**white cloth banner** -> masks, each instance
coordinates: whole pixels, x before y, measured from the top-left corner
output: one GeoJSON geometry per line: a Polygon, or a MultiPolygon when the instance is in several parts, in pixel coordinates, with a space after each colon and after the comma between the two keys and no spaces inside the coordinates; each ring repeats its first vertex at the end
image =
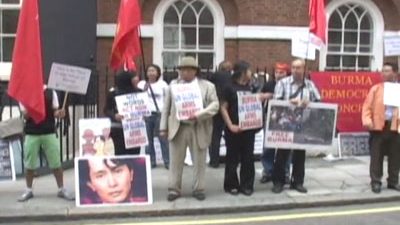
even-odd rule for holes
{"type": "Polygon", "coordinates": [[[197,82],[190,82],[192,83],[178,84],[172,84],[171,89],[173,100],[176,108],[177,118],[179,120],[187,120],[203,109],[203,102],[201,92],[199,86],[197,82]]]}
{"type": "Polygon", "coordinates": [[[241,130],[247,130],[261,128],[263,125],[263,111],[262,104],[258,96],[258,94],[249,94],[245,92],[239,92],[237,93],[238,99],[238,108],[239,126],[241,130]]]}
{"type": "Polygon", "coordinates": [[[134,119],[123,119],[122,122],[124,135],[124,139],[126,148],[132,148],[144,146],[148,145],[148,140],[146,126],[144,120],[140,119],[132,120],[134,119]]]}
{"type": "Polygon", "coordinates": [[[150,101],[148,95],[146,92],[140,92],[142,93],[137,93],[122,95],[116,97],[116,102],[119,114],[123,115],[125,119],[141,119],[146,116],[150,116],[151,114],[150,107],[149,109],[150,101]]]}

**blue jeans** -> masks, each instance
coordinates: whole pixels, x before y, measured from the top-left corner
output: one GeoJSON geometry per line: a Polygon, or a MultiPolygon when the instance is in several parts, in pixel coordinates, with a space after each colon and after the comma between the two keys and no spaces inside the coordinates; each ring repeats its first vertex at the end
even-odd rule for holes
{"type": "Polygon", "coordinates": [[[146,154],[150,155],[151,165],[154,166],[156,165],[156,159],[154,143],[154,137],[158,137],[160,144],[164,164],[167,168],[169,165],[169,149],[168,140],[159,136],[159,131],[160,119],[161,115],[159,114],[153,114],[150,116],[145,118],[147,132],[149,144],[146,146],[145,151],[146,149],[146,154]]]}
{"type": "MultiPolygon", "coordinates": [[[[263,176],[272,176],[274,167],[275,156],[276,150],[272,148],[264,148],[261,157],[261,161],[263,168],[263,176]]],[[[290,165],[292,161],[292,153],[291,153],[287,162],[285,166],[285,170],[286,176],[290,176],[290,165]]]]}

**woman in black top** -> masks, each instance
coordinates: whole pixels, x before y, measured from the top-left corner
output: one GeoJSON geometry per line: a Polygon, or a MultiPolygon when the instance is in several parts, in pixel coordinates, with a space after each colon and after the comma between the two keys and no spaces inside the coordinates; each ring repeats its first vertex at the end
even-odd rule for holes
{"type": "Polygon", "coordinates": [[[118,112],[115,99],[116,96],[139,92],[143,91],[136,86],[139,80],[138,76],[135,72],[131,71],[127,72],[123,71],[116,75],[116,88],[111,88],[107,95],[106,105],[104,110],[106,116],[110,118],[112,123],[111,131],[110,135],[114,143],[115,151],[115,155],[136,155],[140,153],[140,147],[134,148],[126,149],[125,145],[124,136],[122,125],[123,116],[120,114],[118,112]]]}
{"type": "MultiPolygon", "coordinates": [[[[250,130],[242,131],[238,125],[239,124],[238,107],[238,101],[237,92],[243,92],[252,93],[250,84],[251,78],[251,73],[250,66],[247,62],[241,61],[234,65],[234,72],[232,76],[232,84],[226,87],[224,92],[220,111],[226,125],[225,133],[226,147],[227,151],[226,158],[226,163],[224,183],[224,191],[236,196],[240,192],[249,197],[253,192],[255,174],[254,159],[254,148],[255,134],[258,130],[250,130]],[[241,164],[240,171],[240,179],[238,178],[237,169],[239,163],[241,164]]],[[[259,96],[262,101],[272,98],[272,94],[263,93],[259,96]]]]}

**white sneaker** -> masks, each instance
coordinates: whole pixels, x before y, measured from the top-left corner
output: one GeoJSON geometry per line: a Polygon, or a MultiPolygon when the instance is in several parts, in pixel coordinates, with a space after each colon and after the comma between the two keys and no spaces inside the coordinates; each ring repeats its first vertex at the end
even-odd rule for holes
{"type": "Polygon", "coordinates": [[[68,192],[64,187],[63,189],[58,191],[57,196],[57,197],[62,198],[66,200],[71,201],[75,200],[75,196],[74,196],[68,192]]]}
{"type": "Polygon", "coordinates": [[[28,190],[27,190],[16,200],[19,202],[24,202],[34,197],[33,192],[28,190]]]}

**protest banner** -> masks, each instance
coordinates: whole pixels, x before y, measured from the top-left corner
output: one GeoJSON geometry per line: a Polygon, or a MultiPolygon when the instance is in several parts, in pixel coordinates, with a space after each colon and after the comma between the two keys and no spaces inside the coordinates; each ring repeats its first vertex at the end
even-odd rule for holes
{"type": "Polygon", "coordinates": [[[201,92],[197,82],[190,82],[192,83],[180,84],[173,84],[170,86],[172,94],[172,98],[174,102],[176,110],[176,115],[178,120],[187,120],[203,109],[203,102],[201,92]]]}
{"type": "Polygon", "coordinates": [[[294,57],[310,60],[315,60],[316,56],[316,47],[313,43],[309,38],[310,37],[294,37],[292,40],[291,51],[291,55],[294,57]]]}
{"type": "Polygon", "coordinates": [[[114,156],[75,158],[75,182],[76,206],[81,207],[121,206],[142,205],[152,204],[153,200],[150,161],[149,156],[114,156]],[[107,184],[111,178],[114,182],[112,186],[107,184]]]}
{"type": "Polygon", "coordinates": [[[15,181],[16,177],[15,172],[14,162],[13,155],[13,151],[11,151],[10,147],[9,142],[4,140],[0,140],[0,182],[3,181],[15,181]]]}
{"type": "Polygon", "coordinates": [[[400,56],[400,35],[397,33],[394,34],[384,35],[384,48],[385,56],[400,56]]]}
{"type": "Polygon", "coordinates": [[[337,128],[339,132],[362,132],[366,130],[362,125],[361,119],[362,105],[371,87],[381,81],[381,77],[379,73],[363,72],[311,72],[311,78],[321,93],[322,102],[338,104],[339,107],[338,112],[338,121],[337,128]]]}
{"type": "Polygon", "coordinates": [[[400,107],[400,97],[399,99],[400,93],[400,84],[396,83],[385,82],[384,85],[384,105],[388,106],[399,107],[400,107]]]}
{"type": "Polygon", "coordinates": [[[101,156],[114,155],[115,151],[113,142],[110,136],[111,128],[111,123],[110,119],[106,118],[98,118],[94,119],[79,119],[79,148],[80,156],[101,156]]]}
{"type": "Polygon", "coordinates": [[[265,147],[271,148],[296,149],[315,150],[326,151],[332,148],[336,129],[337,105],[333,104],[319,103],[310,103],[306,108],[296,107],[287,101],[273,100],[269,102],[265,138],[265,147]]]}
{"type": "Polygon", "coordinates": [[[339,133],[338,138],[339,146],[338,150],[338,154],[339,158],[355,156],[367,156],[370,154],[369,149],[369,141],[370,137],[369,133],[365,132],[360,132],[358,133],[339,133]]]}
{"type": "Polygon", "coordinates": [[[249,94],[245,92],[239,92],[237,93],[238,99],[238,108],[239,126],[241,130],[245,130],[256,129],[261,128],[263,125],[263,109],[261,101],[258,97],[258,94],[249,94]]]}
{"type": "Polygon", "coordinates": [[[119,114],[123,115],[125,119],[142,119],[146,116],[150,116],[151,114],[150,107],[149,109],[150,101],[148,95],[146,92],[139,92],[141,93],[137,93],[122,95],[115,97],[116,102],[119,114]]]}
{"type": "Polygon", "coordinates": [[[123,119],[122,122],[123,129],[124,135],[124,139],[126,148],[132,148],[144,146],[148,145],[148,140],[146,126],[145,121],[141,119],[123,119]]]}
{"type": "Polygon", "coordinates": [[[87,91],[91,73],[90,69],[74,66],[56,63],[53,63],[50,72],[48,84],[49,88],[56,90],[85,95],[87,91]]]}

